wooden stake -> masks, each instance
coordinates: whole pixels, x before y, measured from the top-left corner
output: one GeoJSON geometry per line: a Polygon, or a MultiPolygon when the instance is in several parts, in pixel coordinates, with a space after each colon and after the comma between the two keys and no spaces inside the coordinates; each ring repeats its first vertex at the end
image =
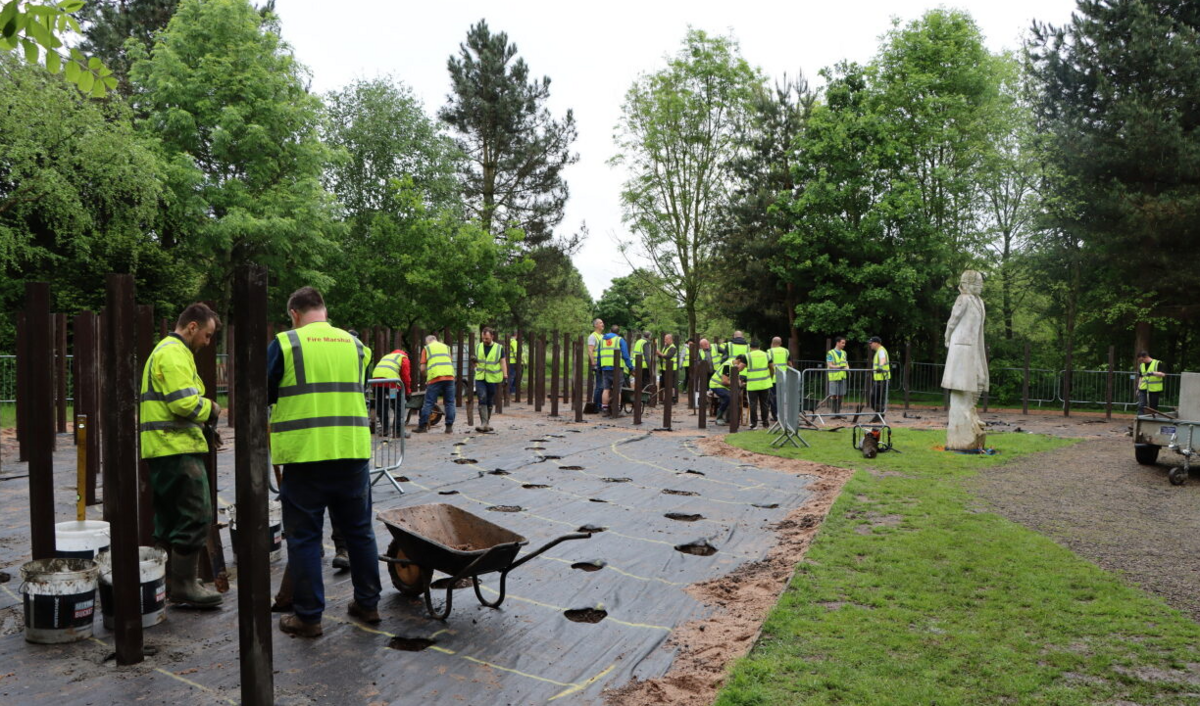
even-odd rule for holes
{"type": "Polygon", "coordinates": [[[25,423],[22,436],[28,459],[30,524],[32,559],[46,559],[55,557],[53,457],[55,446],[55,401],[53,393],[54,371],[55,366],[53,317],[50,311],[50,286],[44,282],[26,282],[25,289],[24,341],[26,386],[25,423]]]}

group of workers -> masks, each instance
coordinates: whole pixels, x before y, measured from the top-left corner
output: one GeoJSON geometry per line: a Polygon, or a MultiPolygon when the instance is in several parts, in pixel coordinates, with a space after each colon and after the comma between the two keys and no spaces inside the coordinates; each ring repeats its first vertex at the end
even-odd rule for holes
{"type": "MultiPolygon", "coordinates": [[[[278,625],[285,634],[304,637],[321,636],[325,597],[320,563],[324,515],[328,512],[336,537],[335,565],[350,570],[353,589],[348,615],[368,623],[379,623],[380,574],[371,511],[370,469],[372,420],[364,393],[367,379],[375,378],[380,389],[411,392],[413,371],[408,353],[400,347],[383,356],[367,373],[374,354],[353,332],[331,326],[322,294],[310,286],[293,292],[286,305],[292,328],[277,335],[268,346],[268,403],[273,405],[270,428],[272,462],[282,466],[280,493],[292,591],[289,602],[292,613],[282,616],[278,625]]],[[[178,606],[212,610],[222,603],[222,595],[199,580],[198,561],[213,519],[205,460],[221,410],[219,404],[205,397],[205,387],[196,369],[194,353],[210,344],[219,324],[217,313],[199,302],[188,306],[178,317],[174,331],[156,345],[145,364],[141,381],[140,422],[141,455],[150,467],[155,512],[154,541],[169,550],[168,597],[178,606]]],[[[740,375],[751,406],[751,430],[776,418],[776,369],[790,364],[788,352],[777,336],[767,350],[738,331],[728,342],[689,339],[681,350],[667,333],[651,361],[646,361],[651,335],[645,332],[633,343],[632,354],[658,369],[663,388],[677,367],[686,387],[695,347],[696,359],[713,370],[708,386],[718,401],[718,424],[724,424],[730,402],[731,375],[740,375]]],[[[487,327],[471,356],[476,368],[475,388],[480,402],[480,432],[492,432],[490,420],[499,385],[509,382],[514,392],[522,369],[517,338],[511,339],[506,351],[487,327]]],[[[444,401],[445,433],[452,433],[455,420],[455,370],[450,347],[431,334],[420,351],[419,368],[425,377],[425,396],[415,434],[427,432],[435,399],[444,401]]],[[[612,397],[615,365],[634,370],[630,347],[615,326],[605,333],[603,320],[596,319],[587,343],[589,361],[596,373],[594,403],[600,412],[621,401],[612,397]]],[[[845,376],[844,337],[827,356],[831,395],[845,376]]],[[[877,338],[872,340],[877,381],[891,377],[887,354],[877,338]]],[[[393,408],[399,430],[401,410],[393,408]]]]}

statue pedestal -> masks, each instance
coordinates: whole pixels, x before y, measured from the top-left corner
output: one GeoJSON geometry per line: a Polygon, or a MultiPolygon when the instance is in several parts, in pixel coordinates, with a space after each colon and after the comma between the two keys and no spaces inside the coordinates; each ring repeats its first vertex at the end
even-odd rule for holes
{"type": "Polygon", "coordinates": [[[979,395],[975,393],[950,389],[950,403],[948,414],[946,449],[957,451],[975,451],[983,449],[986,443],[986,435],[983,424],[975,410],[979,395]]]}

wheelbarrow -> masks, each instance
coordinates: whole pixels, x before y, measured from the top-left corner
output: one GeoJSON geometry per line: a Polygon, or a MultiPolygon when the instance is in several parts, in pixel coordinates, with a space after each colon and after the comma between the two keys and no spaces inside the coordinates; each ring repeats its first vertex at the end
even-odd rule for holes
{"type": "MultiPolygon", "coordinates": [[[[632,414],[635,397],[635,392],[633,386],[622,387],[621,394],[621,410],[624,415],[632,414]]],[[[657,398],[657,387],[653,382],[641,388],[641,397],[643,409],[654,406],[657,398]]]]}
{"type": "MultiPolygon", "coordinates": [[[[408,426],[414,413],[418,414],[423,406],[425,395],[425,391],[416,391],[411,393],[406,399],[406,405],[405,426],[408,426]]],[[[428,425],[430,427],[436,426],[443,419],[444,413],[442,406],[435,402],[431,410],[428,425]]]]}
{"type": "Polygon", "coordinates": [[[454,588],[462,579],[470,578],[478,602],[485,607],[498,608],[505,598],[507,576],[509,572],[564,541],[591,538],[591,533],[572,533],[561,536],[517,559],[517,555],[528,542],[524,537],[453,505],[434,503],[380,511],[377,516],[394,536],[386,553],[378,558],[386,564],[394,586],[401,594],[411,597],[423,596],[428,613],[435,619],[445,620],[451,612],[454,588]],[[434,570],[448,574],[445,603],[440,611],[434,608],[432,597],[432,577],[434,570]],[[499,595],[495,601],[487,601],[481,593],[479,576],[499,571],[499,595]]]}

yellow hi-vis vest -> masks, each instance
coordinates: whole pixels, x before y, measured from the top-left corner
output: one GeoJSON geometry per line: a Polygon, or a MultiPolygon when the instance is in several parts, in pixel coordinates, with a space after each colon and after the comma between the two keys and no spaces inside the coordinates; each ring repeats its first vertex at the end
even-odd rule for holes
{"type": "Polygon", "coordinates": [[[1147,373],[1158,372],[1161,361],[1152,358],[1149,364],[1143,363],[1139,365],[1140,380],[1138,389],[1150,392],[1162,392],[1164,385],[1164,379],[1156,376],[1148,376],[1147,373]]]}
{"type": "Polygon", "coordinates": [[[660,358],[658,362],[658,368],[660,372],[665,372],[667,363],[669,361],[673,363],[677,363],[677,347],[673,344],[666,347],[660,352],[660,358]]]}
{"type": "Polygon", "coordinates": [[[426,382],[427,384],[434,379],[441,377],[455,377],[455,368],[453,363],[449,346],[441,342],[436,341],[425,345],[426,382]]]}
{"type": "Polygon", "coordinates": [[[598,364],[601,369],[609,369],[613,368],[617,359],[621,359],[622,368],[624,368],[624,364],[620,349],[621,336],[614,336],[601,340],[598,349],[598,364]]]}
{"type": "MultiPolygon", "coordinates": [[[[833,366],[848,367],[847,362],[847,357],[845,351],[835,348],[828,351],[826,359],[827,367],[833,366]]],[[[846,369],[836,370],[832,370],[826,374],[829,381],[839,381],[847,378],[847,374],[846,369]]]]}
{"type": "Polygon", "coordinates": [[[401,373],[404,359],[408,356],[402,351],[397,351],[384,356],[376,365],[372,371],[371,378],[401,379],[401,373]]]}
{"type": "Polygon", "coordinates": [[[891,375],[890,370],[890,360],[887,350],[881,345],[875,352],[873,360],[873,379],[876,381],[890,380],[891,375]]]}
{"type": "Polygon", "coordinates": [[[501,382],[503,378],[501,358],[501,346],[497,343],[493,343],[488,354],[484,355],[484,342],[476,343],[476,380],[488,383],[496,383],[501,382]]]}
{"type": "Polygon", "coordinates": [[[518,348],[520,347],[521,358],[523,363],[528,357],[528,352],[523,346],[519,346],[517,338],[510,338],[510,343],[508,349],[508,362],[511,366],[517,364],[518,360],[518,348]]]}
{"type": "Polygon", "coordinates": [[[645,360],[646,355],[645,351],[648,341],[643,338],[639,338],[633,345],[631,353],[631,358],[636,366],[637,362],[637,356],[639,355],[643,356],[643,368],[649,367],[650,362],[645,360]]]}
{"type": "Polygon", "coordinates": [[[284,362],[284,374],[280,383],[278,400],[271,417],[270,443],[273,463],[286,464],[348,459],[368,459],[371,453],[370,428],[363,387],[366,354],[362,343],[344,331],[324,322],[315,322],[277,335],[284,362]]]}
{"type": "Polygon", "coordinates": [[[749,391],[768,390],[772,385],[770,370],[770,360],[768,354],[761,350],[750,350],[747,356],[748,364],[741,374],[745,379],[745,388],[749,391]]]}
{"type": "Polygon", "coordinates": [[[725,362],[714,372],[710,379],[709,384],[709,389],[729,389],[722,381],[722,376],[728,377],[732,375],[732,362],[725,362]]]}
{"type": "Polygon", "coordinates": [[[777,381],[778,366],[787,366],[789,352],[787,348],[782,346],[770,348],[769,353],[771,361],[771,371],[772,379],[777,381]]]}
{"type": "Polygon", "coordinates": [[[727,359],[734,359],[739,355],[747,355],[749,352],[749,345],[744,343],[740,344],[730,342],[726,344],[727,359]]]}
{"type": "Polygon", "coordinates": [[[193,353],[180,338],[172,335],[161,340],[153,350],[143,370],[140,400],[140,451],[142,460],[174,455],[207,453],[209,448],[203,434],[202,424],[210,418],[213,409],[211,401],[203,397],[205,388],[196,370],[193,353]]]}

